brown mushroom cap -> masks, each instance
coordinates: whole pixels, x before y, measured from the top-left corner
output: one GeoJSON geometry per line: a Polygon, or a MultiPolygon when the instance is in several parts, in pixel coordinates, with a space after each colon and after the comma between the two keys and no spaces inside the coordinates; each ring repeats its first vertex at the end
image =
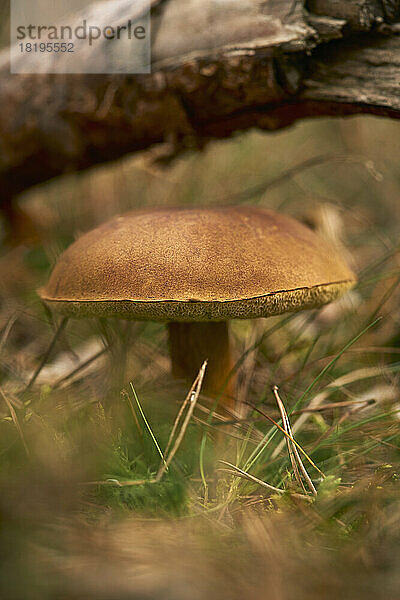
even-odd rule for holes
{"type": "Polygon", "coordinates": [[[293,219],[262,208],[246,206],[216,208],[163,208],[137,211],[118,217],[81,237],[61,255],[41,296],[53,309],[70,316],[117,316],[125,318],[165,321],[217,321],[238,318],[261,317],[320,306],[333,300],[355,283],[355,276],[338,253],[309,229],[293,219]]]}

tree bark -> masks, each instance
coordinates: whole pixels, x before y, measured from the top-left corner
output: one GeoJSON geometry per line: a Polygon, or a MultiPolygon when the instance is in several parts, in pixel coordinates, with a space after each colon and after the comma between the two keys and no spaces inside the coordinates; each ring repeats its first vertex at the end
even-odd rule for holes
{"type": "MultiPolygon", "coordinates": [[[[0,183],[2,202],[6,203],[27,188],[56,176],[90,167],[159,144],[157,156],[168,160],[187,148],[202,148],[210,139],[227,137],[237,131],[255,127],[265,130],[278,129],[304,117],[366,113],[395,117],[400,116],[400,0],[184,0],[152,0],[153,62],[151,75],[52,75],[50,60],[47,73],[32,75],[11,75],[8,50],[0,54],[0,183]]],[[[97,3],[92,10],[104,12],[104,22],[108,24],[113,16],[128,19],[140,5],[126,0],[116,0],[106,12],[103,4],[97,3]]]]}

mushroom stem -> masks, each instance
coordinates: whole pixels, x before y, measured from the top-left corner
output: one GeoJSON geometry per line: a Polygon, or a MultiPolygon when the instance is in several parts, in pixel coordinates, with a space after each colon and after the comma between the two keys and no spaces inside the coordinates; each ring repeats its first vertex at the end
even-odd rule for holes
{"type": "Polygon", "coordinates": [[[221,393],[221,405],[227,408],[234,408],[235,401],[234,397],[235,387],[233,377],[229,377],[233,367],[227,322],[173,322],[168,324],[170,349],[173,375],[178,378],[183,378],[189,381],[193,381],[203,361],[208,359],[208,364],[203,386],[203,391],[214,397],[221,393]]]}

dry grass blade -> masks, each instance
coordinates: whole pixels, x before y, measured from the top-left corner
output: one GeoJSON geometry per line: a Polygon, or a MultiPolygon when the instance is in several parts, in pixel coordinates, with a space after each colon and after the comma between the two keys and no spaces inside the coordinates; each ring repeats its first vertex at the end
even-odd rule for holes
{"type": "Polygon", "coordinates": [[[220,471],[224,471],[235,475],[242,478],[258,484],[259,485],[265,488],[278,493],[284,493],[285,490],[275,487],[246,472],[241,469],[235,465],[223,460],[217,461],[229,467],[229,469],[219,469],[220,471]]]}
{"type": "Polygon", "coordinates": [[[111,478],[106,480],[92,481],[84,483],[83,485],[90,486],[98,485],[105,486],[128,487],[157,483],[156,479],[134,480],[120,481],[116,479],[111,478]]]}
{"type": "Polygon", "coordinates": [[[156,478],[158,480],[160,479],[173,459],[182,441],[191,418],[200,394],[207,366],[207,361],[205,361],[202,366],[179,412],[176,420],[165,452],[166,458],[165,464],[161,463],[156,478]],[[175,443],[168,455],[167,454],[178,426],[179,421],[188,402],[190,403],[186,415],[176,439],[175,443]]]}
{"type": "MultiPolygon", "coordinates": [[[[280,410],[282,422],[282,426],[283,430],[286,435],[285,440],[287,447],[289,457],[292,467],[295,478],[299,485],[303,490],[306,494],[306,490],[305,488],[299,472],[298,465],[295,455],[294,450],[294,445],[289,437],[291,437],[290,426],[286,411],[283,406],[282,402],[277,400],[279,410],[280,410]]],[[[276,385],[273,389],[275,395],[277,387],[276,385]]]]}
{"type": "Polygon", "coordinates": [[[41,371],[47,362],[60,336],[65,328],[68,321],[68,317],[64,317],[59,326],[56,332],[53,337],[52,341],[42,359],[29,382],[28,383],[25,389],[25,392],[31,388],[35,382],[41,371]]]}
{"type": "Polygon", "coordinates": [[[15,314],[14,315],[10,317],[7,324],[4,329],[0,342],[0,353],[1,353],[7,340],[10,333],[19,315],[15,314]]]}
{"type": "MultiPolygon", "coordinates": [[[[340,377],[331,382],[320,392],[315,395],[311,400],[307,408],[308,410],[299,416],[292,428],[293,433],[296,433],[305,423],[314,410],[321,405],[329,396],[331,394],[339,388],[362,380],[380,376],[390,372],[390,367],[381,366],[377,367],[371,367],[358,369],[340,377]]],[[[275,449],[270,458],[276,458],[281,451],[284,444],[282,441],[275,449]]]]}
{"type": "MultiPolygon", "coordinates": [[[[238,441],[243,442],[243,436],[230,430],[226,429],[224,432],[219,425],[212,424],[196,416],[194,416],[193,419],[194,421],[202,426],[214,431],[224,435],[230,438],[238,441]]],[[[253,444],[257,444],[259,440],[256,440],[250,437],[249,438],[249,442],[253,444]]],[[[231,421],[227,424],[230,426],[236,424],[236,421],[231,421]]],[[[250,435],[254,435],[254,430],[247,431],[250,435]]],[[[199,405],[197,403],[197,408],[199,405]]]]}
{"type": "Polygon", "coordinates": [[[0,393],[4,400],[10,412],[13,421],[20,437],[26,453],[29,457],[30,453],[28,447],[26,443],[24,435],[14,408],[12,404],[2,389],[1,387],[0,389],[0,393]]]}
{"type": "Polygon", "coordinates": [[[343,414],[341,416],[337,422],[333,422],[329,428],[321,434],[319,438],[315,441],[313,445],[313,449],[317,448],[324,440],[328,439],[330,435],[334,432],[334,430],[343,425],[348,418],[358,412],[362,410],[371,403],[367,402],[358,402],[358,406],[356,401],[354,406],[352,406],[343,414]]]}
{"type": "MultiPolygon", "coordinates": [[[[277,404],[281,414],[282,422],[286,425],[286,430],[290,437],[286,437],[288,448],[292,463],[293,465],[292,455],[296,464],[295,474],[297,479],[298,469],[299,468],[312,493],[316,496],[317,492],[316,489],[302,461],[297,449],[296,445],[292,442],[293,436],[288,416],[286,410],[278,392],[278,386],[274,386],[273,391],[277,404]]],[[[302,481],[300,476],[300,485],[304,488],[302,481]]]]}
{"type": "Polygon", "coordinates": [[[134,408],[132,400],[129,394],[124,390],[121,394],[125,397],[129,407],[133,420],[138,431],[140,437],[143,438],[143,432],[136,414],[136,412],[134,408]]]}
{"type": "Polygon", "coordinates": [[[186,397],[179,410],[172,429],[165,449],[164,454],[167,456],[173,441],[179,424],[185,409],[196,388],[197,384],[199,380],[200,373],[199,373],[193,383],[186,397]]]}
{"type": "MultiPolygon", "coordinates": [[[[292,434],[290,434],[282,427],[271,417],[263,411],[254,405],[250,404],[254,410],[267,419],[284,434],[285,438],[289,438],[299,451],[300,450],[309,463],[313,466],[322,477],[325,477],[323,473],[314,462],[297,441],[293,438],[292,434]]],[[[275,450],[272,455],[272,458],[275,458],[275,450]]],[[[283,440],[283,445],[285,442],[283,440]]],[[[281,445],[278,446],[281,448],[281,445]]]]}
{"type": "Polygon", "coordinates": [[[109,347],[105,347],[105,348],[99,351],[91,357],[85,361],[80,364],[75,368],[67,374],[61,377],[54,383],[53,390],[57,389],[62,386],[69,381],[70,381],[79,373],[92,364],[102,356],[109,351],[109,347]]]}
{"type": "Polygon", "coordinates": [[[293,178],[304,171],[314,167],[322,165],[326,163],[335,161],[340,162],[346,162],[358,164],[364,167],[367,171],[375,180],[379,180],[381,176],[380,172],[376,169],[373,162],[362,156],[327,153],[328,154],[317,155],[301,162],[288,169],[283,173],[271,179],[253,187],[251,187],[222,199],[223,203],[231,202],[229,203],[239,202],[251,199],[256,196],[261,195],[293,178]]]}
{"type": "MultiPolygon", "coordinates": [[[[311,406],[301,409],[292,412],[293,416],[294,415],[306,413],[314,413],[323,412],[327,410],[331,410],[339,408],[348,408],[350,407],[359,408],[360,404],[360,400],[347,400],[349,401],[344,401],[329,403],[316,407],[311,407],[311,406]]],[[[363,408],[370,405],[374,404],[376,401],[371,399],[361,402],[363,408]]]]}

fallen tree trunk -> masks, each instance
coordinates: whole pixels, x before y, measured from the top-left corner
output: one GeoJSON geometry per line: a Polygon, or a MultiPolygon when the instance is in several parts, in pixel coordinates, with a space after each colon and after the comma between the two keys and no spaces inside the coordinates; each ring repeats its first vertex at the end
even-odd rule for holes
{"type": "MultiPolygon", "coordinates": [[[[280,129],[303,117],[364,113],[398,117],[400,113],[400,21],[400,0],[311,0],[307,2],[283,0],[152,0],[153,62],[151,75],[65,75],[46,73],[30,75],[11,75],[8,50],[0,54],[0,185],[2,202],[6,202],[33,185],[62,174],[83,169],[161,143],[164,158],[170,158],[186,148],[201,148],[209,139],[227,137],[237,131],[255,127],[266,130],[280,129]]],[[[141,5],[124,0],[114,0],[110,5],[115,12],[128,18],[141,5]]],[[[91,10],[104,12],[104,4],[97,4],[91,10]]],[[[103,22],[110,22],[109,10],[103,22]]]]}

